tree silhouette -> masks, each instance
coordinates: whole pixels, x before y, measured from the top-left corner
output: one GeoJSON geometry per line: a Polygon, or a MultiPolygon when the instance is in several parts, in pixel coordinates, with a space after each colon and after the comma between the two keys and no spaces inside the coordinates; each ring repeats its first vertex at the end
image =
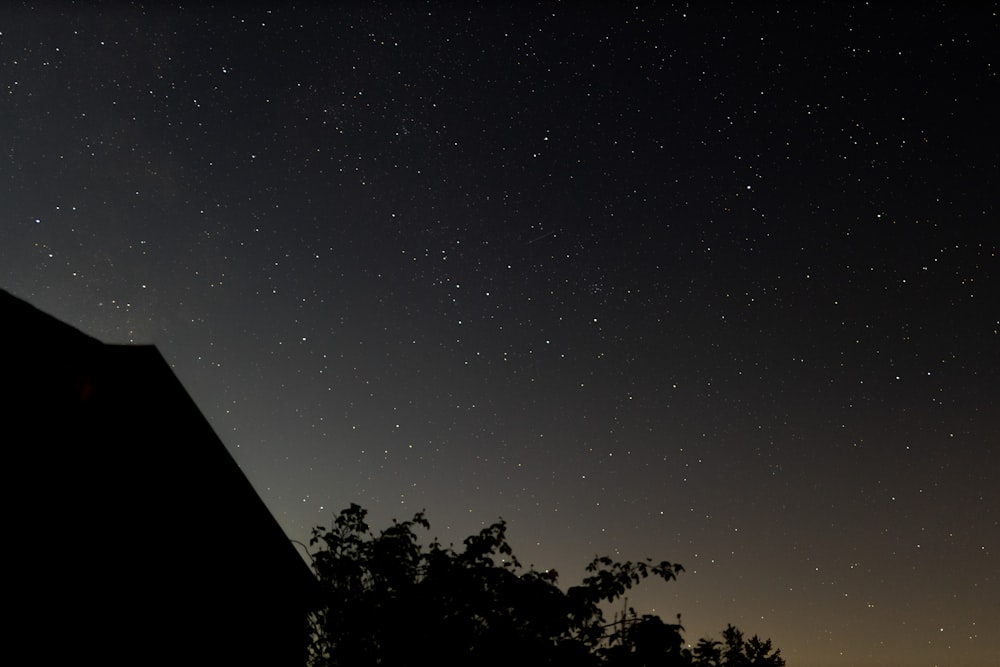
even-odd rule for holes
{"type": "Polygon", "coordinates": [[[414,528],[430,529],[423,512],[374,534],[368,529],[365,510],[355,504],[337,514],[331,528],[315,527],[311,539],[313,567],[322,588],[323,604],[311,614],[312,640],[308,659],[311,667],[380,665],[395,667],[433,663],[439,665],[619,665],[623,667],[690,665],[784,665],[777,653],[761,663],[770,651],[770,642],[743,641],[741,632],[730,626],[724,634],[726,645],[704,640],[693,651],[684,647],[681,624],[665,624],[658,616],[639,615],[631,608],[607,623],[601,606],[622,598],[629,589],[650,576],[670,582],[684,568],[666,561],[618,562],[606,557],[593,559],[581,584],[564,591],[557,586],[557,572],[522,568],[506,540],[506,524],[502,519],[464,540],[461,551],[434,541],[422,548],[414,528]]]}
{"type": "Polygon", "coordinates": [[[691,650],[692,664],[698,667],[784,667],[785,661],[780,656],[780,650],[774,649],[770,640],[762,641],[755,635],[745,642],[743,632],[729,624],[723,632],[724,643],[703,639],[691,650]]]}

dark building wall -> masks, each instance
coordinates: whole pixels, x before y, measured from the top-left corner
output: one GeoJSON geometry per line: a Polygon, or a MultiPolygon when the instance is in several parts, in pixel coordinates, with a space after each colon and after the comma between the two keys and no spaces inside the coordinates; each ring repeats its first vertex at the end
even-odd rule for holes
{"type": "Polygon", "coordinates": [[[104,346],[3,293],[4,350],[9,359],[4,398],[5,506],[12,517],[13,558],[7,587],[18,590],[5,605],[15,617],[13,638],[43,663],[51,650],[53,660],[95,658],[106,664],[164,664],[175,661],[226,664],[304,664],[305,615],[315,583],[312,574],[157,350],[149,346],[104,346]]]}

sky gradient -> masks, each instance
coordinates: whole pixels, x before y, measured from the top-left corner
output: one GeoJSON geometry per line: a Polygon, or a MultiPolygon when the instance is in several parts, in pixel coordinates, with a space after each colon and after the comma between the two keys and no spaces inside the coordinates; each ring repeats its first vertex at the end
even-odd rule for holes
{"type": "MultiPolygon", "coordinates": [[[[0,278],[3,288],[103,341],[156,344],[292,539],[301,539],[352,501],[369,509],[373,527],[426,510],[434,536],[457,541],[502,516],[521,562],[559,570],[562,585],[578,582],[593,555],[674,560],[687,568],[676,583],[645,585],[629,597],[636,609],[681,617],[691,643],[730,624],[773,639],[790,665],[984,667],[1000,663],[1000,330],[997,3],[642,4],[614,9],[550,4],[357,3],[345,5],[174,7],[115,2],[96,9],[59,2],[0,7],[1,127],[7,154],[0,179],[0,278]]],[[[219,552],[233,546],[220,525],[219,552]]]]}

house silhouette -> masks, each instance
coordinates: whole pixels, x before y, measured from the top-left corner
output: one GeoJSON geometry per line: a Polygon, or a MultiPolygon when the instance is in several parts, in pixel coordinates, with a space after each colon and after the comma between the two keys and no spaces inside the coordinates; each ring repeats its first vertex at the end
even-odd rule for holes
{"type": "Polygon", "coordinates": [[[4,607],[7,660],[32,664],[54,664],[92,659],[99,665],[304,665],[308,634],[306,617],[317,588],[312,573],[155,347],[103,344],[0,290],[0,341],[6,356],[3,389],[4,510],[7,516],[4,607]]]}

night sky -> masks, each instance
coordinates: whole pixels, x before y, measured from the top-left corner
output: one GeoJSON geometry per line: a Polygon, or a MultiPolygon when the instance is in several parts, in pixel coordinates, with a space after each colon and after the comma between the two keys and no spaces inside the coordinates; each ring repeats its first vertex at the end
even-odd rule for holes
{"type": "MultiPolygon", "coordinates": [[[[289,535],[299,541],[353,501],[369,509],[373,528],[426,509],[433,535],[456,542],[503,516],[515,555],[541,569],[556,567],[563,586],[579,582],[593,556],[677,561],[687,568],[676,583],[648,582],[628,597],[637,610],[682,617],[689,642],[729,624],[774,640],[791,666],[1000,665],[1000,289],[998,3],[648,3],[616,9],[549,4],[412,4],[186,6],[3,3],[0,9],[0,132],[6,153],[0,173],[0,286],[102,341],[156,344],[289,535]]],[[[251,545],[220,528],[213,550],[223,559],[251,545]]]]}

